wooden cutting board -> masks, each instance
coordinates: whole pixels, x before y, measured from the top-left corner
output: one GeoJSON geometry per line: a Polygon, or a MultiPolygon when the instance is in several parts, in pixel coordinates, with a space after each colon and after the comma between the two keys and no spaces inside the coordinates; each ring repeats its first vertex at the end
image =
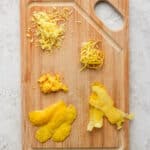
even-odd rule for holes
{"type": "Polygon", "coordinates": [[[108,0],[108,2],[114,6],[124,17],[124,25],[122,29],[116,32],[109,30],[96,16],[94,10],[94,6],[98,0],[21,0],[21,63],[22,77],[21,81],[22,91],[22,138],[23,150],[27,150],[43,148],[52,148],[50,149],[59,148],[90,148],[121,150],[129,150],[128,125],[127,121],[121,131],[117,131],[115,127],[109,124],[107,120],[104,121],[104,127],[101,129],[97,129],[90,133],[86,131],[86,129],[88,122],[88,98],[90,94],[90,86],[92,82],[97,81],[104,83],[115,102],[115,105],[126,112],[128,112],[129,95],[128,94],[128,83],[129,79],[128,72],[128,62],[129,58],[128,39],[128,0],[108,0]],[[55,143],[50,140],[44,144],[40,144],[35,140],[34,136],[36,128],[31,125],[28,120],[28,112],[46,107],[60,99],[62,99],[69,104],[74,104],[78,111],[78,116],[75,122],[74,122],[70,137],[61,143],[55,143]],[[40,10],[51,9],[54,5],[58,8],[67,7],[71,9],[73,13],[67,23],[67,29],[64,42],[60,50],[56,50],[52,55],[42,52],[41,49],[32,45],[26,37],[26,33],[27,29],[30,25],[30,17],[33,11],[40,10]],[[94,70],[87,70],[80,73],[81,64],[80,66],[79,57],[81,44],[91,39],[102,41],[102,48],[105,52],[106,58],[105,64],[102,70],[92,71],[94,70]],[[40,92],[37,81],[40,75],[47,72],[52,73],[60,73],[69,87],[69,93],[64,93],[60,92],[56,94],[45,95],[40,92]],[[81,20],[81,24],[77,22],[81,20]]]}

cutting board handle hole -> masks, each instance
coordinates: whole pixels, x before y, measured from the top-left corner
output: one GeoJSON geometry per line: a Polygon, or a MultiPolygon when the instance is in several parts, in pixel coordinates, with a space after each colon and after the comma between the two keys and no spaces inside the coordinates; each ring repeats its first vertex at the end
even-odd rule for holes
{"type": "Polygon", "coordinates": [[[114,31],[117,31],[123,28],[123,22],[124,24],[123,16],[119,13],[121,12],[116,11],[118,10],[114,8],[110,3],[103,1],[98,1],[95,5],[95,12],[97,17],[110,29],[114,31]]]}

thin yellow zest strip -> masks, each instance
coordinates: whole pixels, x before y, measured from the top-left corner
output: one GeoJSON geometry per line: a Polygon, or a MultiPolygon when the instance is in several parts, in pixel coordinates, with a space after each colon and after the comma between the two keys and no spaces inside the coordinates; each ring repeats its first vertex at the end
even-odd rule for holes
{"type": "Polygon", "coordinates": [[[97,69],[102,67],[104,63],[104,53],[101,49],[100,51],[100,42],[98,41],[99,42],[94,41],[90,40],[92,41],[89,41],[83,44],[82,49],[81,47],[80,57],[80,61],[83,66],[81,69],[81,71],[85,69],[86,68],[93,69],[97,69]]]}

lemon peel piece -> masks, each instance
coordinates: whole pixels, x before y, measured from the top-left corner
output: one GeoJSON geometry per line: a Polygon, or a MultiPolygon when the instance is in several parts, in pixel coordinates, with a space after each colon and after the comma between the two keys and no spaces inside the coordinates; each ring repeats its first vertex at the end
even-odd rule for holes
{"type": "Polygon", "coordinates": [[[52,140],[55,142],[62,142],[70,135],[71,129],[71,125],[67,123],[62,124],[58,129],[57,127],[57,129],[52,136],[52,140]]]}
{"type": "Polygon", "coordinates": [[[67,107],[66,114],[65,118],[66,118],[65,122],[69,124],[72,124],[75,119],[77,116],[77,112],[76,108],[72,105],[70,105],[67,107]]]}
{"type": "Polygon", "coordinates": [[[107,91],[106,92],[106,88],[101,84],[97,83],[95,85],[95,82],[92,86],[92,94],[91,94],[89,102],[90,106],[94,106],[93,107],[98,109],[104,113],[104,115],[108,120],[111,124],[115,124],[117,127],[117,129],[121,129],[123,124],[125,121],[125,119],[132,120],[134,118],[133,114],[129,114],[125,113],[119,109],[114,106],[114,103],[112,99],[109,95],[107,91]]]}
{"type": "Polygon", "coordinates": [[[56,111],[52,118],[51,119],[48,123],[48,124],[45,125],[39,128],[36,132],[35,137],[38,141],[42,143],[48,141],[46,140],[50,139],[53,134],[58,127],[65,121],[65,117],[66,107],[62,107],[57,110],[56,111]]]}
{"type": "Polygon", "coordinates": [[[49,129],[47,125],[40,127],[36,132],[35,137],[40,143],[44,143],[49,139],[52,137],[52,133],[49,129]]]}
{"type": "Polygon", "coordinates": [[[101,128],[103,125],[103,119],[104,113],[100,110],[94,107],[90,106],[90,110],[89,115],[90,115],[89,119],[90,117],[89,122],[87,127],[87,131],[92,131],[94,127],[97,128],[101,128]]]}
{"type": "MultiPolygon", "coordinates": [[[[50,139],[51,139],[56,142],[61,142],[65,140],[70,134],[71,130],[71,126],[74,121],[75,120],[77,115],[77,111],[75,107],[72,105],[65,106],[67,105],[63,102],[64,105],[61,105],[56,109],[52,112],[53,111],[50,111],[51,107],[55,107],[53,106],[56,105],[56,103],[54,104],[50,107],[44,109],[43,112],[45,112],[45,114],[51,112],[51,118],[50,116],[49,121],[37,129],[35,136],[36,140],[40,142],[40,143],[44,143],[50,139]]],[[[57,104],[61,102],[61,101],[57,103],[57,104]]],[[[40,121],[42,120],[41,118],[40,121]]],[[[35,115],[34,117],[36,117],[35,115]]],[[[33,124],[33,121],[32,122],[33,124]]]]}
{"type": "Polygon", "coordinates": [[[90,98],[93,99],[98,99],[100,100],[95,102],[99,103],[96,105],[99,105],[103,107],[104,105],[104,107],[107,106],[108,107],[109,106],[113,106],[114,104],[113,100],[112,99],[109,95],[105,87],[103,87],[105,86],[97,82],[95,83],[93,83],[92,86],[92,94],[90,98]]]}

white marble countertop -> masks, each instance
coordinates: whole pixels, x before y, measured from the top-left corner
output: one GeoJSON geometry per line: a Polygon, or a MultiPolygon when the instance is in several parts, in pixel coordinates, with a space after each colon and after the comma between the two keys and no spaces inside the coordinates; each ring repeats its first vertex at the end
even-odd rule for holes
{"type": "MultiPolygon", "coordinates": [[[[21,109],[20,107],[21,103],[20,96],[20,44],[19,21],[19,0],[0,0],[0,64],[0,150],[21,150],[21,130],[20,113],[21,109]]],[[[130,0],[130,55],[131,53],[130,62],[131,66],[130,71],[130,110],[135,113],[135,120],[131,123],[130,136],[130,144],[131,150],[150,150],[150,76],[150,57],[150,0],[130,0]]]]}

